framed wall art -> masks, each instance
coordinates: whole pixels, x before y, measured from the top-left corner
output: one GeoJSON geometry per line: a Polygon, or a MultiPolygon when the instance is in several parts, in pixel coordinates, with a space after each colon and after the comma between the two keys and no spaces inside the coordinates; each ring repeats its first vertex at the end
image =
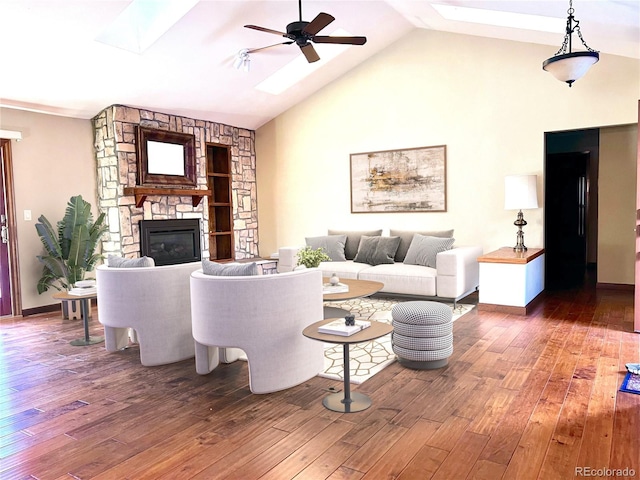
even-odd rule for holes
{"type": "Polygon", "coordinates": [[[446,212],[446,145],[351,154],[350,158],[351,168],[351,213],[405,212],[446,212]]]}

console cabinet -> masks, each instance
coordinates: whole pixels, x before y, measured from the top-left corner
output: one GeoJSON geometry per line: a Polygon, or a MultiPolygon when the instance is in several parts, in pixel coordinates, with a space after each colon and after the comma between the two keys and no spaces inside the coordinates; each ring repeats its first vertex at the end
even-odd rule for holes
{"type": "Polygon", "coordinates": [[[209,219],[209,245],[210,259],[217,261],[229,261],[235,259],[235,250],[233,222],[231,155],[230,147],[223,145],[206,143],[208,189],[211,193],[208,199],[209,219]]]}
{"type": "Polygon", "coordinates": [[[531,248],[523,252],[515,252],[511,247],[505,247],[483,255],[477,259],[479,263],[479,300],[478,309],[483,310],[495,310],[512,314],[527,315],[535,305],[535,301],[544,289],[544,250],[540,248],[531,248]]]}

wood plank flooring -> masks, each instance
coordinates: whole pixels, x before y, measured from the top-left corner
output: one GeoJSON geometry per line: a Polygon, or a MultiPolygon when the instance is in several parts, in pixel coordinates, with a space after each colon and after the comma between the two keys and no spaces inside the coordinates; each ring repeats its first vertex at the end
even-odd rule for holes
{"type": "MultiPolygon", "coordinates": [[[[81,321],[64,320],[57,314],[0,320],[0,479],[7,479],[335,479],[571,479],[589,473],[592,478],[640,478],[640,395],[618,392],[628,362],[640,362],[640,335],[633,333],[633,293],[588,289],[547,294],[534,313],[526,317],[473,310],[454,324],[454,353],[447,368],[431,371],[412,371],[395,363],[353,390],[371,395],[374,405],[360,413],[342,414],[326,410],[320,402],[330,386],[340,389],[342,383],[318,377],[297,387],[276,394],[254,395],[249,392],[246,362],[223,365],[207,376],[196,375],[193,360],[151,368],[140,366],[137,347],[109,355],[101,344],[84,347],[72,347],[68,342],[83,335],[81,321]],[[626,475],[604,469],[628,469],[626,475]]],[[[102,334],[95,309],[90,333],[102,334]]]]}

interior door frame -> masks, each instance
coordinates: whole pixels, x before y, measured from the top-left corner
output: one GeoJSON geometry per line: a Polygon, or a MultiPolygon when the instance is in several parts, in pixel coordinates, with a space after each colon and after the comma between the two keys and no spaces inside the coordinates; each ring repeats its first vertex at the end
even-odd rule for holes
{"type": "Polygon", "coordinates": [[[2,170],[4,173],[5,201],[9,239],[8,247],[9,259],[9,269],[11,288],[11,293],[12,315],[17,316],[22,315],[21,290],[20,286],[19,263],[17,244],[17,231],[15,201],[14,182],[11,149],[11,140],[7,139],[0,139],[0,147],[2,150],[2,170]]]}

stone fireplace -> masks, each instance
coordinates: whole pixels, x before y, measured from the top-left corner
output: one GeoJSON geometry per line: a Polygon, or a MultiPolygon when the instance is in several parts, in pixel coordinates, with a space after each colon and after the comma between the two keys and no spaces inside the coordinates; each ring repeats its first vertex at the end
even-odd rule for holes
{"type": "Polygon", "coordinates": [[[135,129],[138,125],[151,128],[195,135],[196,151],[197,189],[207,189],[206,144],[219,144],[231,147],[232,186],[234,245],[236,259],[258,257],[258,246],[257,197],[255,167],[255,132],[248,130],[221,124],[119,105],[113,105],[100,112],[93,120],[97,172],[98,210],[105,213],[108,229],[102,241],[102,251],[104,255],[112,254],[130,257],[141,256],[140,222],[144,220],[197,219],[200,225],[200,242],[202,258],[209,258],[207,197],[194,207],[191,195],[148,195],[141,206],[136,206],[134,195],[124,195],[123,188],[136,186],[137,164],[135,129]]]}

